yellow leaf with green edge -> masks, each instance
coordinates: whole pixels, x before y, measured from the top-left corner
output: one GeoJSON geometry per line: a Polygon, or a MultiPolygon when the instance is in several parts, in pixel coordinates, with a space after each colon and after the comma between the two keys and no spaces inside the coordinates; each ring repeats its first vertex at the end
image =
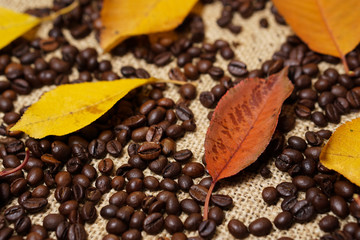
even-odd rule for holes
{"type": "Polygon", "coordinates": [[[21,130],[34,138],[42,138],[49,135],[61,136],[78,130],[88,125],[97,119],[110,109],[116,102],[126,95],[129,91],[145,84],[152,83],[157,81],[168,82],[167,80],[160,80],[153,78],[147,79],[126,79],[111,81],[105,81],[63,85],[44,94],[39,101],[30,106],[20,119],[11,129],[11,131],[21,130]]]}
{"type": "Polygon", "coordinates": [[[17,38],[23,35],[30,30],[36,26],[41,22],[41,19],[24,13],[19,13],[6,8],[0,7],[0,49],[4,47],[10,43],[17,38]]]}
{"type": "Polygon", "coordinates": [[[101,31],[100,40],[101,47],[106,51],[110,50],[122,41],[129,37],[139,35],[161,32],[171,30],[181,24],[184,19],[194,6],[197,0],[133,0],[104,0],[101,12],[101,17],[103,28],[101,31]]]}
{"type": "Polygon", "coordinates": [[[327,143],[323,148],[320,155],[320,161],[324,166],[337,172],[341,174],[352,182],[359,186],[360,186],[360,117],[344,124],[337,128],[327,143]]]}

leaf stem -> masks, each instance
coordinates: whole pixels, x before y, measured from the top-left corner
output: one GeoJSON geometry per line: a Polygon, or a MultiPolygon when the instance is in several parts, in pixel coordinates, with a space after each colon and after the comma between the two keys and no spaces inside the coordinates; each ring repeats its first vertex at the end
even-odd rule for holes
{"type": "Polygon", "coordinates": [[[160,80],[159,81],[159,82],[170,83],[178,85],[184,85],[189,83],[195,86],[195,88],[198,84],[197,83],[189,82],[182,81],[178,80],[170,80],[162,79],[160,80]]]}
{"type": "Polygon", "coordinates": [[[212,181],[212,182],[208,191],[207,194],[205,201],[204,210],[204,215],[203,219],[204,221],[208,219],[208,211],[210,199],[212,193],[216,183],[216,181],[212,181]]]}
{"type": "Polygon", "coordinates": [[[27,164],[29,158],[30,152],[29,154],[29,149],[27,148],[25,148],[26,155],[24,160],[20,165],[15,168],[5,171],[1,171],[0,173],[0,177],[1,177],[11,174],[20,170],[27,164]]]}
{"type": "Polygon", "coordinates": [[[63,15],[64,14],[68,13],[77,7],[79,4],[77,0],[75,0],[73,3],[68,6],[63,8],[58,11],[51,14],[45,17],[42,17],[41,20],[42,22],[47,21],[53,20],[59,16],[63,15]]]}

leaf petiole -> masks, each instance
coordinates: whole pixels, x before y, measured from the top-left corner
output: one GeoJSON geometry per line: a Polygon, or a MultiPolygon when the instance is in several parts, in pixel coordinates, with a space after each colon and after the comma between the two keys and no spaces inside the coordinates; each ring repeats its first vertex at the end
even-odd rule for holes
{"type": "Polygon", "coordinates": [[[27,148],[25,148],[26,155],[24,161],[18,166],[14,168],[9,170],[3,171],[0,172],[0,177],[2,177],[8,175],[9,175],[22,169],[27,163],[29,159],[29,154],[30,156],[29,149],[27,148]]]}
{"type": "Polygon", "coordinates": [[[204,211],[204,215],[203,219],[204,221],[208,219],[208,211],[210,199],[214,188],[216,183],[216,181],[212,181],[212,182],[207,193],[206,199],[205,200],[204,211]]]}

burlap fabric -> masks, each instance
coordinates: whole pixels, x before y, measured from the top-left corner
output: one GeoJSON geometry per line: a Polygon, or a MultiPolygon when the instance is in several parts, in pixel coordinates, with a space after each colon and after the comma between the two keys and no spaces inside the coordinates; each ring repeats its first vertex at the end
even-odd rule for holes
{"type": "MultiPolygon", "coordinates": [[[[236,58],[245,62],[249,69],[259,68],[264,60],[270,59],[272,55],[292,32],[289,27],[280,25],[275,22],[273,16],[270,12],[270,3],[268,3],[266,10],[258,12],[246,21],[237,15],[234,18],[234,23],[243,25],[243,31],[238,35],[234,35],[228,30],[219,28],[216,23],[216,19],[220,14],[222,7],[219,1],[203,8],[201,13],[206,26],[206,41],[213,42],[217,39],[224,39],[230,42],[236,54],[236,58]],[[259,20],[264,17],[268,19],[270,27],[268,29],[260,28],[259,20]]],[[[226,216],[222,225],[218,227],[214,239],[233,239],[227,228],[227,223],[233,218],[241,220],[247,225],[259,217],[267,217],[272,221],[281,210],[279,201],[276,206],[269,206],[262,201],[261,193],[263,188],[269,186],[275,186],[283,181],[291,181],[290,177],[285,173],[280,172],[271,161],[269,166],[273,174],[271,178],[265,179],[258,174],[240,173],[234,177],[219,181],[217,193],[228,194],[234,199],[234,205],[232,209],[226,212],[226,216]]],[[[204,151],[203,145],[205,134],[209,124],[207,116],[209,110],[203,107],[197,98],[190,106],[195,115],[197,130],[193,133],[187,133],[184,138],[177,142],[177,150],[188,148],[193,151],[194,155],[193,161],[201,161],[204,151]]],[[[325,233],[318,228],[318,222],[325,215],[318,215],[316,219],[306,224],[294,224],[289,231],[280,231],[274,227],[270,235],[263,237],[255,237],[251,235],[246,239],[277,239],[283,236],[306,240],[317,239],[325,233]]],[[[152,65],[146,64],[143,60],[139,61],[129,54],[123,57],[112,57],[108,54],[103,54],[98,58],[111,60],[115,72],[119,73],[121,66],[130,65],[147,69],[151,75],[160,78],[168,78],[169,69],[176,65],[174,61],[170,64],[162,68],[157,68],[152,65]]],[[[51,0],[0,0],[0,5],[18,11],[23,11],[29,7],[51,6],[51,0]]],[[[99,239],[106,234],[105,226],[108,221],[99,216],[94,224],[85,224],[90,239],[99,239]]],[[[74,41],[68,31],[64,31],[66,38],[74,45],[82,49],[89,46],[94,47],[101,53],[101,49],[92,34],[88,37],[79,41],[74,41]]],[[[24,105],[28,105],[36,101],[43,92],[49,90],[49,86],[35,91],[31,95],[19,97],[15,104],[17,112],[24,105]]],[[[45,215],[49,213],[57,212],[59,205],[51,194],[48,209],[44,212],[32,215],[32,223],[41,224],[45,215]]],[[[296,127],[288,136],[295,135],[303,137],[306,130],[319,130],[312,122],[297,120],[296,127]]],[[[208,75],[202,75],[197,87],[198,93],[209,89],[216,84],[208,75]]],[[[175,101],[179,99],[178,86],[170,85],[165,95],[174,99],[175,101]]],[[[114,193],[113,189],[110,193],[104,195],[97,207],[98,211],[104,206],[108,204],[108,199],[114,193]]],[[[39,36],[46,37],[51,26],[50,22],[41,26],[38,32],[39,36]]],[[[127,162],[128,156],[124,152],[123,157],[114,159],[116,167],[127,162]]],[[[228,62],[219,57],[216,64],[226,70],[228,62]]],[[[342,117],[342,123],[355,117],[359,114],[355,113],[342,117]]],[[[353,217],[348,217],[340,222],[342,227],[348,221],[354,221],[353,217]]],[[[180,199],[190,197],[187,193],[179,193],[180,199]]],[[[50,59],[53,55],[60,56],[59,50],[45,58],[50,59]]],[[[330,123],[327,129],[333,130],[338,126],[330,123]]],[[[147,235],[143,232],[144,239],[155,239],[155,237],[147,235]]],[[[165,230],[157,236],[170,236],[165,230]]],[[[185,232],[189,236],[195,236],[197,232],[185,232]]],[[[320,67],[323,71],[328,65],[321,63],[320,67]]],[[[339,71],[343,72],[342,65],[336,66],[339,71]]],[[[71,79],[76,79],[77,75],[76,70],[71,79]]],[[[187,215],[182,214],[180,219],[185,220],[187,215]]],[[[151,175],[150,171],[146,170],[144,175],[151,175]]],[[[97,166],[97,161],[92,161],[93,166],[97,166]]],[[[298,198],[304,198],[303,192],[298,198]]],[[[0,79],[5,77],[0,75],[0,79]]],[[[160,176],[155,176],[160,180],[160,176]]]]}

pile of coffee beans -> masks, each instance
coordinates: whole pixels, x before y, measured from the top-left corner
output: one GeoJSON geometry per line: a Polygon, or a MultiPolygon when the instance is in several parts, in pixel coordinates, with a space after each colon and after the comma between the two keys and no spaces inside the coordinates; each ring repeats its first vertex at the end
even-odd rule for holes
{"type": "MultiPolygon", "coordinates": [[[[186,239],[209,239],[215,234],[217,226],[223,224],[226,211],[232,208],[233,200],[229,195],[212,194],[208,220],[203,221],[201,209],[212,180],[206,173],[205,164],[194,161],[191,149],[177,149],[175,142],[189,132],[197,131],[194,114],[189,107],[192,100],[198,98],[204,107],[212,109],[227,91],[243,79],[249,77],[264,77],[278,72],[285,66],[289,66],[289,77],[296,89],[284,104],[294,106],[294,114],[285,111],[280,117],[277,129],[268,147],[256,163],[246,170],[259,172],[265,179],[273,175],[267,166],[269,159],[275,158],[275,166],[292,177],[292,181],[264,188],[262,196],[267,204],[272,205],[280,201],[282,211],[271,221],[266,216],[256,219],[247,226],[235,218],[228,223],[228,230],[236,238],[245,238],[251,234],[256,237],[269,235],[274,227],[281,230],[289,229],[294,223],[304,224],[313,220],[317,214],[325,214],[319,222],[320,229],[328,233],[321,239],[360,239],[360,228],[357,222],[350,222],[340,228],[339,220],[351,215],[360,220],[360,207],[353,199],[353,194],[359,192],[358,188],[338,174],[327,169],[318,162],[322,144],[332,135],[330,130],[309,131],[303,136],[291,136],[286,139],[284,135],[294,128],[296,118],[312,122],[322,129],[330,123],[339,123],[342,115],[360,109],[360,46],[346,56],[353,76],[338,73],[335,69],[329,68],[320,75],[318,65],[322,61],[334,64],[340,62],[337,58],[312,52],[297,36],[289,36],[270,60],[265,61],[260,69],[248,70],[246,64],[237,58],[229,42],[220,38],[212,43],[204,41],[205,29],[202,17],[190,14],[176,30],[179,34],[178,38],[161,37],[157,42],[151,42],[147,36],[134,37],[123,42],[113,49],[112,55],[121,57],[127,53],[161,68],[174,60],[178,66],[169,71],[169,78],[185,82],[179,89],[180,101],[165,97],[166,84],[158,83],[133,90],[97,121],[74,133],[60,137],[52,136],[37,140],[27,137],[21,132],[9,130],[20,118],[29,106],[25,106],[18,112],[14,111],[14,103],[19,95],[28,95],[35,89],[50,85],[73,84],[98,80],[110,81],[121,78],[150,78],[147,70],[127,65],[115,70],[109,60],[101,60],[95,48],[79,49],[68,42],[62,31],[67,28],[74,39],[84,38],[94,31],[97,39],[101,28],[100,12],[102,1],[79,0],[80,5],[71,12],[56,18],[46,38],[37,38],[31,41],[19,38],[8,46],[0,50],[0,72],[7,80],[0,80],[0,111],[4,113],[0,134],[5,137],[0,140],[0,153],[4,169],[18,167],[25,156],[25,146],[31,150],[31,157],[23,169],[0,179],[0,205],[4,210],[0,215],[0,239],[47,239],[52,235],[61,240],[94,238],[85,231],[85,224],[93,224],[100,217],[107,220],[105,228],[108,234],[101,237],[105,240],[134,240],[142,238],[142,232],[152,235],[158,235],[165,229],[175,240],[186,239]],[[48,199],[51,193],[59,204],[58,211],[44,216],[42,225],[32,224],[31,216],[46,209],[49,205],[48,199]],[[198,94],[195,86],[185,81],[194,81],[207,74],[217,83],[213,88],[198,94]],[[127,163],[116,168],[113,159],[128,154],[127,163]],[[225,70],[216,64],[218,54],[228,63],[225,70]],[[109,193],[109,202],[98,211],[96,207],[109,193]],[[60,57],[46,56],[60,49],[60,57]],[[184,229],[199,236],[188,237],[184,233],[184,229]],[[70,74],[77,71],[78,79],[71,79],[70,74]],[[305,199],[298,198],[298,192],[305,192],[305,199]],[[188,192],[187,198],[180,198],[180,192],[188,192]],[[183,222],[180,217],[182,213],[187,216],[183,222]],[[146,169],[151,171],[151,175],[145,175],[146,169]]],[[[267,0],[222,0],[223,8],[217,24],[236,34],[241,33],[241,26],[231,22],[236,11],[244,18],[250,17],[254,12],[264,9],[267,0]]],[[[71,4],[71,0],[54,0],[52,8],[31,9],[26,12],[41,17],[71,4]]],[[[286,23],[273,6],[272,11],[278,24],[286,23]]],[[[264,29],[270,26],[264,17],[259,23],[264,29]]],[[[214,2],[204,0],[205,5],[214,2]]]]}

